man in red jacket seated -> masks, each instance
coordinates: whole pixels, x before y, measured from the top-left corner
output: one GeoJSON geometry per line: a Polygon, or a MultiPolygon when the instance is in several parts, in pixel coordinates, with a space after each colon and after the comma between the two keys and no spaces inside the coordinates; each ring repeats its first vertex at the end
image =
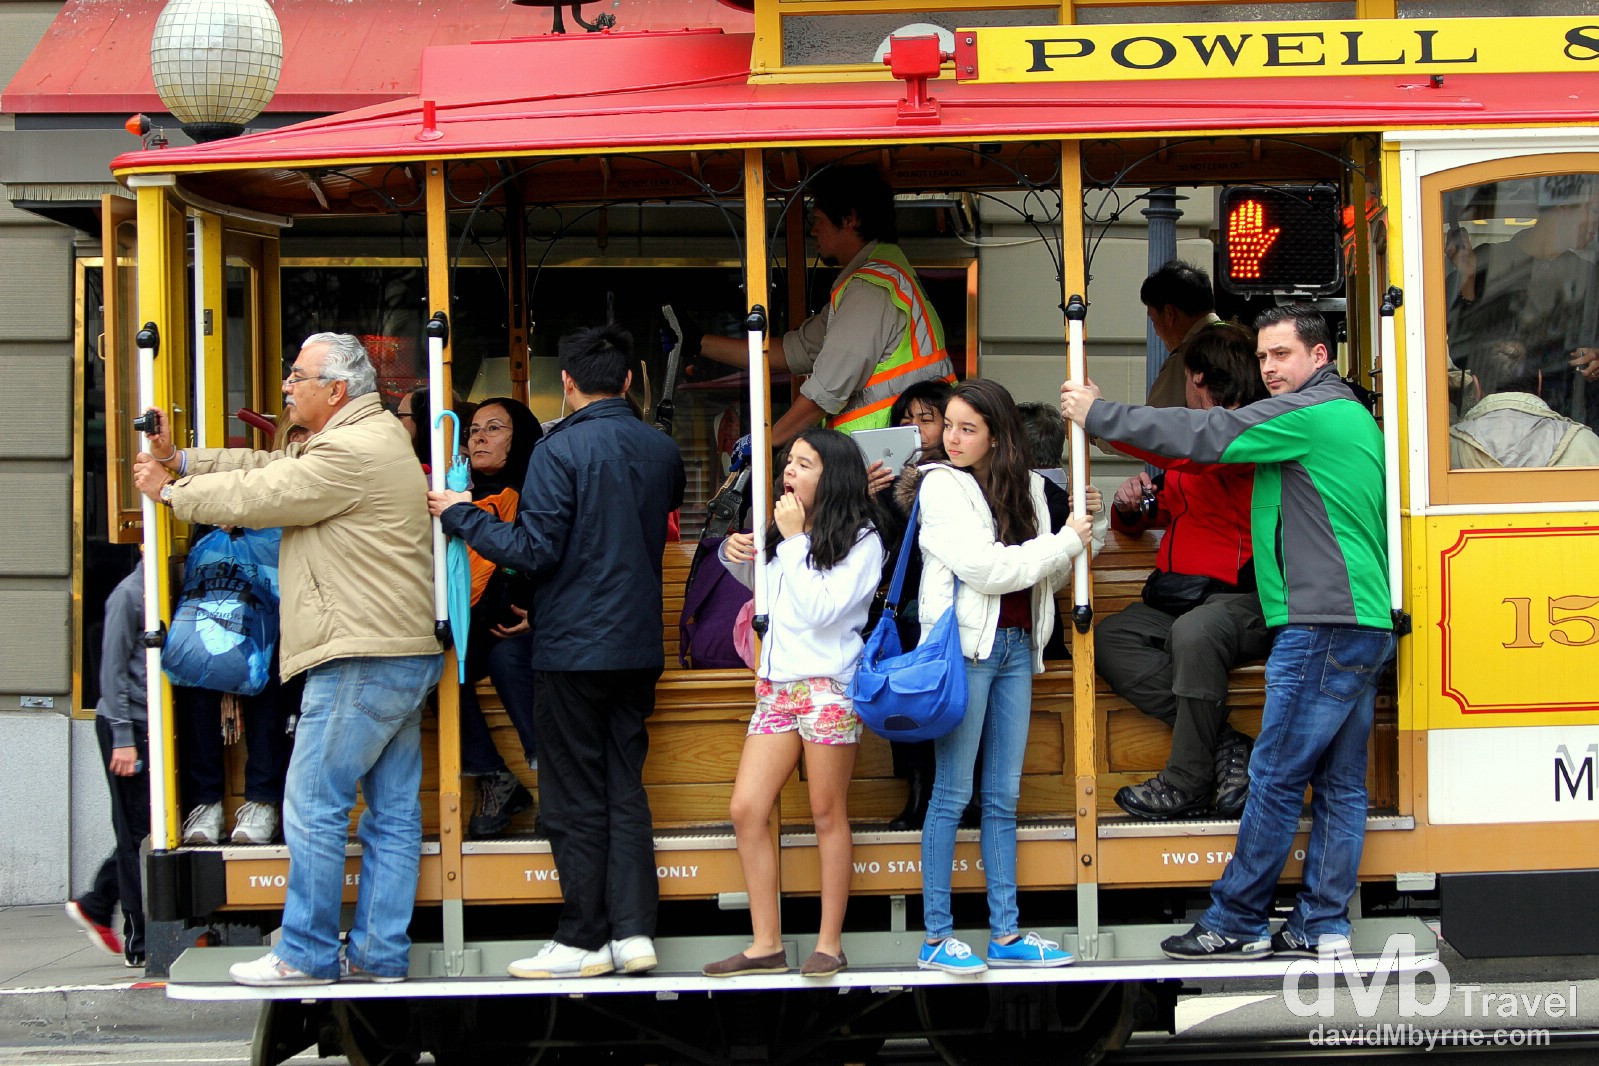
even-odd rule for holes
{"type": "MultiPolygon", "coordinates": [[[[1150,528],[1166,528],[1142,601],[1101,622],[1095,633],[1096,668],[1117,694],[1173,729],[1172,753],[1163,771],[1141,784],[1121,788],[1114,798],[1119,807],[1138,818],[1160,820],[1201,814],[1212,807],[1219,818],[1239,818],[1247,798],[1250,739],[1226,723],[1228,674],[1237,663],[1265,657],[1271,646],[1254,586],[1250,520],[1253,466],[1196,464],[1122,449],[1166,468],[1158,484],[1143,472],[1123,483],[1113,498],[1112,525],[1134,535],[1150,528]]],[[[1188,408],[1238,407],[1265,396],[1250,330],[1219,323],[1197,335],[1182,353],[1188,408]]]]}

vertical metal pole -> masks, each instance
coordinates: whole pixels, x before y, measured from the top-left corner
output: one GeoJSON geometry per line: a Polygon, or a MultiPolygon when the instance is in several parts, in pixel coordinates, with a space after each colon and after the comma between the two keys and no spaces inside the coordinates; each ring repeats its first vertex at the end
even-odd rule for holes
{"type": "MultiPolygon", "coordinates": [[[[1090,549],[1075,560],[1072,616],[1073,696],[1070,729],[1072,739],[1070,765],[1062,769],[1073,781],[1076,839],[1075,844],[1078,953],[1085,959],[1095,959],[1099,953],[1097,781],[1098,737],[1090,598],[1090,549]]],[[[1083,198],[1080,144],[1071,140],[1061,144],[1062,243],[1063,293],[1080,285],[1086,294],[1087,279],[1084,258],[1083,198]]],[[[1066,299],[1068,378],[1076,383],[1086,380],[1085,296],[1074,294],[1066,299]]],[[[1071,489],[1075,513],[1086,513],[1086,486],[1090,472],[1086,433],[1074,423],[1071,427],[1071,489]]]]}
{"type": "MultiPolygon", "coordinates": [[[[152,850],[166,850],[172,846],[166,815],[170,801],[168,751],[163,739],[169,731],[164,696],[161,654],[164,637],[161,614],[162,601],[160,576],[167,562],[160,545],[158,504],[147,496],[141,496],[143,553],[143,618],[146,666],[147,748],[152,850]]],[[[160,348],[159,330],[155,321],[147,321],[137,335],[139,398],[141,410],[147,410],[156,404],[154,363],[160,348]]]]}
{"type": "MultiPolygon", "coordinates": [[[[438,631],[444,644],[444,667],[438,687],[438,757],[442,943],[442,966],[445,976],[460,976],[465,972],[463,826],[458,673],[456,659],[446,622],[438,631]]],[[[431,317],[426,328],[429,347],[429,389],[434,412],[453,408],[449,315],[451,305],[448,218],[444,161],[429,162],[426,187],[428,292],[431,317]]],[[[445,549],[441,523],[435,519],[433,541],[435,574],[436,620],[448,618],[443,581],[445,549]]],[[[449,459],[441,421],[436,419],[430,437],[431,474],[435,488],[442,488],[449,459]]]]}
{"type": "Polygon", "coordinates": [[[1400,484],[1400,412],[1398,390],[1399,380],[1395,322],[1395,311],[1404,301],[1400,288],[1389,286],[1380,308],[1380,341],[1379,364],[1382,388],[1381,403],[1385,459],[1385,509],[1388,562],[1388,578],[1392,615],[1396,623],[1402,618],[1404,594],[1400,484]]]}
{"type": "MultiPolygon", "coordinates": [[[[1148,221],[1147,270],[1151,274],[1161,266],[1177,257],[1176,221],[1182,217],[1182,211],[1176,206],[1178,198],[1173,187],[1161,187],[1149,191],[1146,198],[1149,205],[1140,212],[1148,221]]],[[[1169,354],[1163,342],[1156,334],[1152,324],[1146,324],[1146,394],[1153,385],[1169,354]]]]}

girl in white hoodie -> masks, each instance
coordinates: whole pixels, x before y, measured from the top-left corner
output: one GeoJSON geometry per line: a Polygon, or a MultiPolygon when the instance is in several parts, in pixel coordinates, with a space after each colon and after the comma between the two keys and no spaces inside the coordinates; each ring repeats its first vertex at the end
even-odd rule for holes
{"type": "Polygon", "coordinates": [[[976,379],[960,384],[946,406],[943,443],[949,462],[924,466],[919,488],[920,540],[924,564],[917,610],[925,635],[954,602],[970,693],[965,717],[952,733],[935,741],[935,783],[923,830],[922,863],[926,941],[917,958],[919,967],[972,975],[993,966],[1046,967],[1071,963],[1072,955],[1034,933],[1020,933],[1016,899],[1016,812],[1030,717],[1032,675],[1043,670],[1042,652],[1055,616],[1054,591],[1091,539],[1089,518],[1072,515],[1058,533],[1051,533],[1042,477],[1033,473],[1019,415],[1009,392],[993,381],[976,379]],[[984,762],[981,778],[981,851],[991,919],[987,963],[954,935],[950,896],[957,824],[972,790],[973,771],[980,745],[984,762]]]}
{"type": "MultiPolygon", "coordinates": [[[[812,428],[791,444],[783,474],[783,496],[775,503],[773,524],[768,533],[768,625],[757,670],[756,702],[735,782],[730,808],[749,900],[754,935],[749,949],[704,967],[705,975],[719,977],[788,971],[781,939],[776,859],[768,822],[777,797],[803,755],[821,868],[821,921],[815,951],[800,968],[804,976],[828,977],[847,965],[840,939],[851,874],[852,840],[845,802],[862,726],[847,693],[863,648],[862,630],[881,574],[885,551],[873,521],[862,454],[848,437],[832,429],[812,428]]],[[[754,550],[751,534],[732,534],[725,540],[720,559],[739,580],[752,585],[754,550]]]]}

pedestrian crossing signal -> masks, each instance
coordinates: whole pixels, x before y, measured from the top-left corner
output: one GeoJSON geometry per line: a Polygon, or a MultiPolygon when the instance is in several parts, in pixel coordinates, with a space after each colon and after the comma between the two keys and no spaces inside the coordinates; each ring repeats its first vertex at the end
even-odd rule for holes
{"type": "Polygon", "coordinates": [[[1330,184],[1281,186],[1225,186],[1221,192],[1222,237],[1220,279],[1223,289],[1238,294],[1292,293],[1314,296],[1331,294],[1342,285],[1341,211],[1337,189],[1330,184]]]}

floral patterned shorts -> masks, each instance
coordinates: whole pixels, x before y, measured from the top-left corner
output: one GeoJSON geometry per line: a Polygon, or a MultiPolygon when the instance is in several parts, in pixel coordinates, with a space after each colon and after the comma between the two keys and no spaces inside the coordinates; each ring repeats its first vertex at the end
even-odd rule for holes
{"type": "Polygon", "coordinates": [[[798,729],[803,741],[820,744],[843,745],[858,743],[862,730],[862,723],[844,686],[835,679],[822,677],[777,684],[759,677],[756,684],[756,708],[749,725],[748,734],[777,734],[798,729]]]}

